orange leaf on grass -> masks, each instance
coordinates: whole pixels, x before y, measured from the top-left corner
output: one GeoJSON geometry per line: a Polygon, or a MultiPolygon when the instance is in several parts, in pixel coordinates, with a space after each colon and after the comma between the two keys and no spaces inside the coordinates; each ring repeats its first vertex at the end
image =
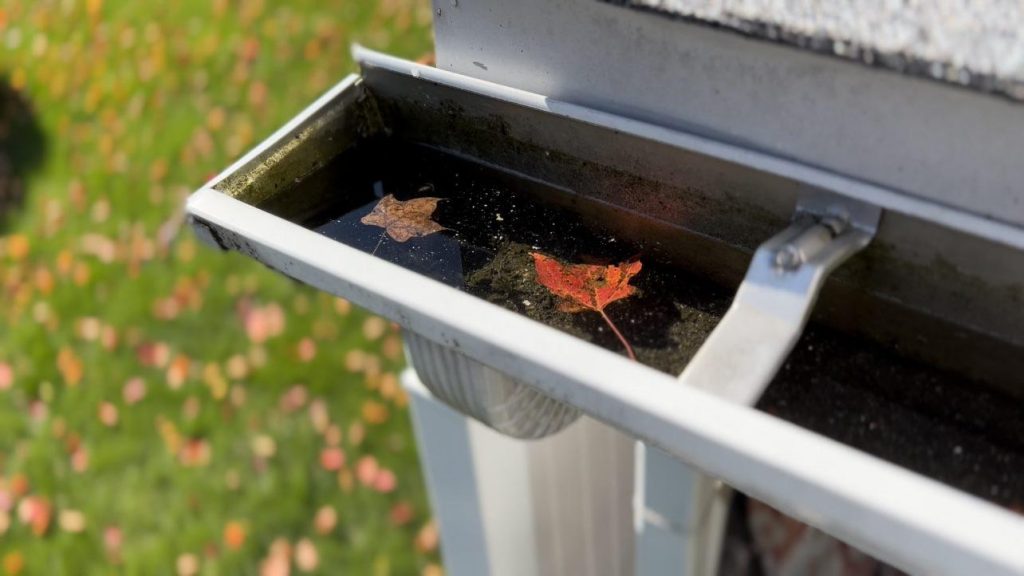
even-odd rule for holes
{"type": "Polygon", "coordinates": [[[25,565],[24,557],[20,551],[10,551],[5,554],[3,558],[3,565],[5,574],[15,576],[22,573],[25,565]]]}
{"type": "Polygon", "coordinates": [[[18,508],[18,515],[21,522],[30,526],[33,534],[38,537],[43,536],[47,531],[49,527],[52,514],[52,505],[44,498],[36,496],[29,496],[21,501],[18,508]]]}
{"type": "Polygon", "coordinates": [[[322,450],[320,456],[320,464],[323,469],[329,471],[338,471],[345,465],[345,455],[342,449],[334,447],[330,447],[322,450]]]}
{"type": "Polygon", "coordinates": [[[393,525],[398,526],[403,526],[409,523],[414,518],[414,510],[411,504],[406,501],[401,501],[392,506],[389,513],[389,518],[393,525]]]}
{"type": "Polygon", "coordinates": [[[303,538],[296,543],[295,550],[295,562],[297,567],[303,572],[311,572],[317,569],[319,562],[318,552],[312,541],[308,538],[303,538]]]}
{"type": "Polygon", "coordinates": [[[7,390],[13,386],[14,378],[14,373],[10,364],[0,361],[0,391],[7,390]]]}
{"type": "Polygon", "coordinates": [[[629,343],[607,315],[605,309],[609,304],[636,294],[636,288],[628,282],[641,271],[642,265],[640,261],[627,262],[617,265],[564,264],[555,259],[536,252],[530,254],[534,260],[538,281],[551,292],[560,298],[559,308],[566,312],[594,311],[600,314],[624,346],[629,357],[635,360],[635,355],[629,343]]]}
{"type": "Polygon", "coordinates": [[[319,508],[316,513],[314,519],[314,528],[317,533],[321,535],[326,535],[336,528],[338,517],[336,509],[328,505],[326,505],[319,508]]]}
{"type": "Polygon", "coordinates": [[[223,536],[225,546],[230,550],[237,551],[244,545],[246,538],[246,531],[245,527],[241,522],[235,521],[229,521],[225,526],[223,536]]]}
{"type": "Polygon", "coordinates": [[[377,226],[385,229],[386,233],[397,242],[407,242],[410,238],[424,236],[447,229],[431,219],[432,215],[441,199],[433,197],[416,198],[408,201],[401,201],[396,199],[390,194],[381,199],[376,205],[371,213],[361,218],[360,222],[367,225],[377,226]]]}
{"type": "Polygon", "coordinates": [[[119,563],[123,540],[123,532],[118,526],[107,526],[103,532],[103,538],[104,548],[109,559],[113,562],[119,563]]]}

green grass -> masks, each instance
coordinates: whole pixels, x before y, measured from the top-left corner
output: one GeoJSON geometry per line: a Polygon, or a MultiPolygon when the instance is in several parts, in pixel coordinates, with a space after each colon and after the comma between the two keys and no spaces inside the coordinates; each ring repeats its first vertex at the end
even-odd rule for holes
{"type": "MultiPolygon", "coordinates": [[[[431,525],[403,396],[396,391],[394,374],[402,367],[396,331],[368,315],[277,275],[237,255],[216,253],[198,245],[186,229],[167,242],[187,194],[275,129],[354,68],[347,51],[353,41],[415,59],[430,49],[429,4],[414,0],[250,2],[207,1],[151,2],[8,0],[0,5],[0,74],[29,105],[32,114],[0,128],[0,149],[22,173],[26,191],[24,205],[5,211],[0,240],[0,574],[191,574],[257,574],[270,556],[274,540],[310,541],[318,554],[316,573],[407,574],[436,571],[437,553],[429,541],[431,525]],[[394,491],[363,486],[356,471],[359,458],[371,457],[398,478],[394,491]],[[339,472],[324,469],[319,454],[339,433],[346,462],[339,472]],[[52,517],[40,535],[20,519],[39,501],[52,507],[52,517]],[[314,528],[315,511],[326,505],[337,510],[338,525],[324,534],[314,528]],[[308,406],[321,399],[336,431],[317,430],[308,406]],[[251,329],[274,328],[276,309],[284,321],[267,339],[246,332],[245,309],[272,312],[250,316],[251,329]],[[300,384],[309,396],[294,411],[284,408],[281,397],[300,384]],[[129,404],[122,391],[133,377],[145,382],[146,396],[129,404]],[[116,407],[117,424],[100,421],[102,403],[116,407]],[[225,533],[239,527],[245,542],[231,547],[225,533]],[[409,519],[393,518],[395,506],[413,511],[409,519]]],[[[303,573],[291,554],[292,573],[303,573]]]]}

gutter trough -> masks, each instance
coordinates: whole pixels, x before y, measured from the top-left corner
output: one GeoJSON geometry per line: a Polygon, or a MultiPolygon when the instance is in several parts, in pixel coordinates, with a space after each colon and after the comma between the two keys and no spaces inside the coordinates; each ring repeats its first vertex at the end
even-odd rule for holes
{"type": "MultiPolygon", "coordinates": [[[[551,435],[587,414],[666,452],[741,491],[909,572],[936,574],[1024,574],[1024,516],[1012,510],[1024,497],[1013,467],[1024,452],[1019,411],[1024,392],[1024,337],[1019,330],[1024,290],[1024,230],[879,186],[714,139],[602,112],[356,48],[361,74],[348,77],[189,198],[187,212],[197,234],[214,247],[237,251],[303,283],[350,300],[401,325],[419,378],[446,403],[508,435],[532,439],[551,435]],[[578,316],[542,315],[522,298],[500,299],[469,281],[514,243],[543,253],[641,259],[649,278],[639,296],[678,311],[685,335],[635,336],[638,362],[628,359],[610,333],[578,316]],[[365,237],[349,233],[385,193],[407,198],[441,196],[437,238],[395,243],[378,228],[365,237]],[[904,420],[926,435],[933,425],[937,440],[997,455],[974,461],[924,453],[926,445],[895,446],[859,435],[874,422],[892,422],[897,440],[904,420]],[[455,230],[460,202],[477,198],[527,211],[520,230],[496,225],[495,239],[455,230]],[[825,417],[804,400],[822,392],[850,401],[825,417]],[[539,226],[548,219],[565,225],[546,237],[539,226]],[[973,462],[986,464],[983,472],[965,474],[973,462]],[[974,399],[951,407],[943,397],[974,399]]],[[[623,301],[619,321],[630,322],[623,301]]]]}

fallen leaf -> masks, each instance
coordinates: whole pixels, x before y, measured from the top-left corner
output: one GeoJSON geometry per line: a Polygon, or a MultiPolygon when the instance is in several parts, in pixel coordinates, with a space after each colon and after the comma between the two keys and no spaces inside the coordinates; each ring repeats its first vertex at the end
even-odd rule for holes
{"type": "Polygon", "coordinates": [[[178,576],[195,576],[199,571],[199,558],[194,554],[181,554],[177,559],[176,566],[178,576]]]}
{"type": "Polygon", "coordinates": [[[250,443],[253,454],[260,458],[265,459],[271,458],[276,452],[276,443],[271,436],[265,434],[261,434],[254,437],[250,443]]]}
{"type": "Polygon", "coordinates": [[[397,361],[402,357],[403,351],[401,338],[399,336],[392,334],[385,338],[381,347],[382,353],[388,360],[397,361]]]}
{"type": "Polygon", "coordinates": [[[344,316],[348,314],[351,310],[351,305],[349,301],[342,298],[336,298],[334,302],[334,307],[336,312],[340,315],[344,316]]]}
{"type": "Polygon", "coordinates": [[[29,492],[30,486],[29,481],[26,475],[22,473],[16,473],[11,478],[9,482],[9,486],[12,494],[17,498],[20,498],[29,492]]]}
{"type": "Polygon", "coordinates": [[[534,260],[538,281],[550,291],[561,299],[559,307],[564,312],[575,312],[590,310],[599,313],[625,347],[628,356],[635,361],[635,355],[631,346],[606,313],[605,309],[609,304],[635,294],[636,288],[628,283],[641,270],[642,264],[636,261],[613,265],[563,264],[553,258],[535,252],[530,254],[534,260]]]}
{"type": "Polygon", "coordinates": [[[98,412],[99,419],[104,426],[111,427],[115,426],[118,422],[119,418],[118,409],[113,403],[107,402],[102,402],[99,407],[98,412]]]}
{"type": "Polygon", "coordinates": [[[318,398],[311,403],[309,407],[309,415],[311,423],[315,431],[319,433],[324,433],[330,425],[330,418],[326,402],[322,399],[318,398]]]}
{"type": "Polygon", "coordinates": [[[160,342],[147,342],[139,345],[136,349],[136,357],[143,366],[152,367],[164,367],[170,359],[170,348],[166,343],[160,342]]]}
{"type": "Polygon", "coordinates": [[[186,467],[199,467],[207,465],[210,462],[211,452],[210,444],[204,439],[190,439],[181,446],[179,454],[179,460],[182,465],[186,467]]]}
{"type": "Polygon", "coordinates": [[[380,493],[390,493],[394,491],[397,486],[397,479],[394,473],[388,469],[380,469],[373,480],[372,489],[380,493]]]}
{"type": "Polygon", "coordinates": [[[307,538],[303,538],[296,543],[295,550],[295,561],[297,566],[301,571],[308,572],[314,571],[318,567],[319,561],[318,553],[314,544],[307,538]]]}
{"type": "Polygon", "coordinates": [[[355,480],[352,471],[347,468],[342,470],[338,474],[338,484],[342,491],[347,494],[351,493],[355,485],[355,480]]]}
{"type": "Polygon", "coordinates": [[[168,386],[173,390],[177,390],[181,388],[185,382],[188,375],[191,363],[189,358],[183,354],[179,354],[174,358],[166,372],[166,378],[168,386]]]}
{"type": "Polygon", "coordinates": [[[435,522],[431,520],[422,527],[416,535],[414,543],[416,550],[422,553],[430,553],[437,549],[439,538],[437,526],[435,522]]]}
{"type": "Polygon", "coordinates": [[[246,538],[246,531],[244,526],[241,522],[235,521],[230,521],[225,525],[223,537],[224,543],[227,548],[234,551],[238,550],[244,545],[246,538]]]}
{"type": "Polygon", "coordinates": [[[369,316],[364,322],[362,327],[363,335],[370,341],[374,341],[383,336],[387,328],[387,323],[384,319],[377,316],[369,316]]]}
{"type": "Polygon", "coordinates": [[[281,409],[286,413],[290,413],[300,409],[305,405],[308,399],[308,392],[305,386],[297,384],[290,387],[282,396],[279,402],[281,409]]]}
{"type": "Polygon", "coordinates": [[[15,576],[22,573],[25,563],[23,555],[20,551],[12,551],[5,554],[3,558],[3,565],[5,573],[10,576],[15,576]]]}
{"type": "Polygon", "coordinates": [[[414,513],[413,506],[408,502],[402,501],[395,504],[390,510],[389,517],[392,523],[396,526],[403,526],[412,520],[414,513]]]}
{"type": "Polygon", "coordinates": [[[372,400],[366,400],[361,407],[361,413],[364,420],[369,424],[374,425],[378,425],[387,421],[389,417],[389,411],[386,405],[372,400]]]}
{"type": "Polygon", "coordinates": [[[398,242],[407,242],[410,238],[424,236],[447,229],[430,219],[441,198],[428,197],[418,198],[406,201],[397,200],[390,194],[381,199],[376,205],[371,213],[363,217],[360,221],[364,224],[382,227],[391,238],[398,242]]]}
{"type": "Polygon", "coordinates": [[[122,395],[124,400],[127,405],[132,405],[137,403],[145,397],[146,391],[146,386],[144,380],[140,377],[134,377],[127,381],[122,390],[122,395]]]}
{"type": "Polygon", "coordinates": [[[249,375],[249,365],[244,355],[236,354],[229,358],[226,364],[226,371],[229,377],[236,380],[244,379],[249,375]]]}
{"type": "Polygon", "coordinates": [[[23,234],[15,234],[8,237],[7,242],[7,249],[8,255],[13,261],[18,261],[25,259],[30,250],[30,243],[28,237],[23,234]]]}
{"type": "Polygon", "coordinates": [[[316,343],[310,338],[307,337],[300,340],[296,347],[299,360],[307,363],[313,360],[316,354],[316,343]]]}
{"type": "Polygon", "coordinates": [[[81,381],[83,374],[83,364],[80,358],[70,348],[64,347],[58,351],[57,362],[58,368],[68,387],[76,387],[81,381]]]}
{"type": "Polygon", "coordinates": [[[52,514],[52,507],[46,499],[36,496],[31,496],[22,500],[18,508],[18,516],[21,522],[30,526],[33,534],[38,537],[42,536],[46,533],[49,526],[52,514]]]}
{"type": "Polygon", "coordinates": [[[0,362],[0,391],[7,390],[13,386],[14,376],[13,370],[9,364],[5,362],[0,362]]]}
{"type": "Polygon", "coordinates": [[[325,535],[333,531],[336,526],[338,518],[337,512],[333,506],[325,505],[318,509],[314,518],[314,528],[317,533],[321,535],[325,535]]]}
{"type": "Polygon", "coordinates": [[[123,534],[120,528],[116,526],[109,526],[104,529],[103,538],[105,551],[110,561],[116,563],[120,562],[120,557],[123,540],[123,534]]]}
{"type": "Polygon", "coordinates": [[[88,468],[89,464],[89,453],[87,449],[83,447],[80,447],[72,452],[70,458],[70,463],[73,471],[80,474],[85,472],[88,468]]]}
{"type": "Polygon", "coordinates": [[[359,421],[350,423],[347,434],[349,442],[352,446],[359,446],[365,438],[365,428],[359,421]]]}
{"type": "Polygon", "coordinates": [[[344,363],[346,370],[354,373],[362,371],[364,366],[367,355],[365,351],[358,349],[352,349],[347,352],[345,356],[344,363]]]}
{"type": "Polygon", "coordinates": [[[339,448],[334,447],[322,449],[320,456],[320,464],[323,469],[329,471],[338,471],[344,466],[345,460],[345,453],[339,448]]]}
{"type": "Polygon", "coordinates": [[[58,524],[61,530],[70,533],[80,533],[86,528],[86,517],[81,511],[70,509],[61,510],[58,516],[58,524]]]}
{"type": "Polygon", "coordinates": [[[377,460],[372,456],[367,455],[362,457],[357,461],[356,468],[356,475],[359,482],[365,486],[371,486],[373,485],[380,470],[377,460]]]}
{"type": "Polygon", "coordinates": [[[289,576],[290,572],[290,564],[287,556],[277,555],[272,554],[265,559],[261,564],[260,571],[260,576],[289,576]]]}

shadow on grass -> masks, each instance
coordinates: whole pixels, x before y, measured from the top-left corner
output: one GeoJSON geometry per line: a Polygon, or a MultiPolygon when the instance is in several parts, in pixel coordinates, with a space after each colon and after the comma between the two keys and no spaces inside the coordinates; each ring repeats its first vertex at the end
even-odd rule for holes
{"type": "Polygon", "coordinates": [[[21,92],[13,88],[5,77],[0,76],[0,234],[5,232],[11,215],[24,204],[25,197],[26,181],[30,173],[41,166],[46,154],[47,145],[45,136],[30,103],[21,92]]]}

